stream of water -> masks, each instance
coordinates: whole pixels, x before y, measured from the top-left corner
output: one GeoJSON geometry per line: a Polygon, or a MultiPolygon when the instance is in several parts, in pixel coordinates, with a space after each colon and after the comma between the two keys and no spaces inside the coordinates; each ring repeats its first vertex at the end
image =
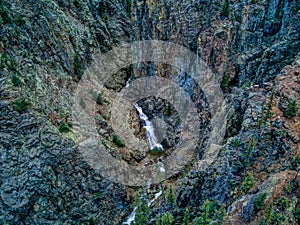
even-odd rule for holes
{"type": "MultiPolygon", "coordinates": [[[[126,221],[126,222],[123,223],[123,225],[131,225],[135,220],[136,213],[137,207],[135,207],[133,211],[130,215],[126,221]]],[[[149,199],[147,204],[149,208],[150,207],[152,203],[156,201],[162,194],[162,189],[160,186],[160,190],[159,192],[155,194],[154,198],[150,200],[149,199]]]]}
{"type": "MultiPolygon", "coordinates": [[[[149,120],[146,114],[145,115],[142,109],[138,104],[134,104],[135,107],[139,113],[139,117],[143,120],[145,125],[143,126],[146,130],[146,136],[149,143],[150,147],[151,150],[155,148],[159,148],[159,149],[163,150],[163,146],[159,143],[158,142],[154,133],[154,128],[153,124],[149,120]]],[[[136,206],[133,210],[133,211],[128,218],[123,224],[124,225],[131,225],[135,220],[136,212],[137,208],[136,206]]],[[[149,208],[150,207],[152,203],[156,201],[162,194],[162,189],[161,184],[159,188],[159,192],[155,194],[153,199],[147,201],[149,202],[147,204],[149,208]]],[[[163,163],[159,162],[158,164],[158,168],[160,172],[161,173],[165,173],[165,169],[163,163]]],[[[147,189],[150,189],[151,185],[151,182],[149,182],[147,186],[147,189]]]]}

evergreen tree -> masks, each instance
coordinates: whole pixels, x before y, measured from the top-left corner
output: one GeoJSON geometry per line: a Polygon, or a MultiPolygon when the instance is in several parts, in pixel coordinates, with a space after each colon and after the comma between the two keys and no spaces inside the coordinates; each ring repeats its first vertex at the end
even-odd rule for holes
{"type": "Polygon", "coordinates": [[[139,193],[139,194],[136,195],[135,202],[135,206],[137,207],[136,212],[136,214],[134,224],[137,225],[145,225],[148,223],[149,217],[149,213],[150,211],[148,205],[147,200],[144,195],[139,193]]]}
{"type": "Polygon", "coordinates": [[[182,225],[189,225],[189,211],[187,207],[184,214],[183,222],[182,225]]]}
{"type": "Polygon", "coordinates": [[[211,205],[209,201],[207,200],[206,200],[201,208],[200,212],[200,216],[195,219],[195,223],[193,224],[198,225],[206,225],[210,223],[213,220],[209,218],[209,214],[211,209],[211,205]]]}
{"type": "Polygon", "coordinates": [[[222,89],[228,89],[230,80],[230,74],[228,71],[226,73],[225,71],[221,84],[222,89]]]}
{"type": "Polygon", "coordinates": [[[228,17],[230,13],[230,0],[225,0],[222,8],[222,12],[221,15],[228,17]]]}
{"type": "Polygon", "coordinates": [[[295,100],[293,100],[288,106],[284,114],[284,116],[288,118],[292,118],[296,116],[298,108],[297,101],[295,100]]]}
{"type": "Polygon", "coordinates": [[[161,218],[160,216],[156,222],[156,225],[171,225],[173,223],[174,219],[173,215],[169,212],[166,212],[161,218]]]}
{"type": "Polygon", "coordinates": [[[126,0],[126,12],[128,17],[131,17],[131,0],[126,0]]]}
{"type": "Polygon", "coordinates": [[[224,221],[224,216],[225,218],[226,213],[225,209],[223,207],[219,206],[217,202],[206,200],[202,206],[199,213],[199,216],[195,219],[194,224],[195,225],[207,225],[213,222],[213,224],[220,225],[222,225],[224,221]]]}
{"type": "Polygon", "coordinates": [[[168,205],[172,208],[175,206],[176,202],[176,196],[172,187],[170,185],[166,195],[166,201],[168,205]]]}
{"type": "Polygon", "coordinates": [[[248,172],[248,176],[247,176],[242,184],[241,189],[242,193],[244,194],[248,193],[249,190],[254,187],[255,183],[256,183],[255,180],[255,179],[252,173],[250,172],[248,172]]]}

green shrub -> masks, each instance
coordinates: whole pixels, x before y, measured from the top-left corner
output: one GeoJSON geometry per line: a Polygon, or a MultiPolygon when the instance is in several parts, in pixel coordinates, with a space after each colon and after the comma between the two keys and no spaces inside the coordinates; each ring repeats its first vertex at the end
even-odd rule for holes
{"type": "Polygon", "coordinates": [[[152,155],[162,155],[163,153],[163,149],[158,147],[156,147],[152,149],[151,148],[150,153],[152,155]]]}
{"type": "Polygon", "coordinates": [[[131,0],[126,0],[126,12],[128,17],[131,17],[131,0]]]}
{"type": "Polygon", "coordinates": [[[86,225],[96,225],[95,220],[95,218],[93,216],[89,218],[88,223],[89,224],[83,224],[86,225]]]}
{"type": "Polygon", "coordinates": [[[292,10],[294,13],[297,13],[298,9],[295,7],[293,7],[292,10]]]}
{"type": "Polygon", "coordinates": [[[296,209],[294,215],[297,220],[300,220],[300,207],[296,209]]]}
{"type": "Polygon", "coordinates": [[[84,98],[80,98],[80,103],[79,101],[80,106],[84,109],[86,108],[86,104],[84,100],[82,99],[84,98]]]}
{"type": "Polygon", "coordinates": [[[243,87],[241,88],[245,89],[251,87],[251,81],[249,81],[247,82],[241,86],[243,87]]]}
{"type": "Polygon", "coordinates": [[[227,89],[229,87],[230,75],[228,71],[224,73],[223,78],[221,84],[222,89],[227,89]]]}
{"type": "Polygon", "coordinates": [[[270,97],[270,99],[266,107],[266,113],[265,118],[266,116],[265,120],[272,118],[274,115],[274,114],[275,113],[271,112],[273,104],[274,97],[274,93],[273,91],[270,97]]]}
{"type": "Polygon", "coordinates": [[[102,197],[102,194],[99,192],[97,192],[93,194],[93,198],[96,199],[98,199],[102,197]]]}
{"type": "Polygon", "coordinates": [[[296,99],[294,100],[290,103],[289,103],[287,108],[284,114],[284,116],[288,118],[292,118],[295,117],[298,109],[298,105],[296,99]]]}
{"type": "Polygon", "coordinates": [[[244,160],[244,164],[246,168],[248,167],[250,163],[250,159],[252,155],[254,149],[256,145],[257,144],[255,139],[252,137],[248,144],[247,148],[244,155],[243,156],[244,160]]]}
{"type": "Polygon", "coordinates": [[[74,59],[74,69],[75,73],[79,79],[81,79],[83,75],[83,66],[81,62],[80,58],[78,54],[75,54],[74,59]]]}
{"type": "Polygon", "coordinates": [[[83,2],[79,0],[74,0],[73,5],[74,3],[74,6],[80,10],[84,9],[83,8],[83,2]]]}
{"type": "Polygon", "coordinates": [[[194,225],[202,225],[209,224],[212,220],[211,216],[209,215],[212,213],[210,212],[215,210],[215,207],[210,201],[206,200],[202,206],[200,210],[199,217],[196,218],[194,222],[194,225]]]}
{"type": "Polygon", "coordinates": [[[282,196],[276,201],[276,205],[277,205],[279,209],[284,210],[290,206],[290,201],[287,197],[283,196],[282,196]]]}
{"type": "Polygon", "coordinates": [[[17,71],[17,64],[14,57],[10,56],[8,56],[6,63],[8,69],[12,71],[17,71]]]}
{"type": "Polygon", "coordinates": [[[59,126],[59,128],[58,128],[61,133],[67,133],[71,131],[71,127],[72,127],[70,123],[66,122],[64,122],[62,121],[59,126]]]}
{"type": "Polygon", "coordinates": [[[230,13],[230,1],[228,0],[224,0],[224,1],[221,14],[222,15],[226,17],[228,17],[230,13]]]}
{"type": "Polygon", "coordinates": [[[251,151],[255,148],[257,143],[256,144],[256,140],[252,137],[248,144],[247,150],[250,151],[251,151]]]}
{"type": "Polygon", "coordinates": [[[172,109],[171,104],[168,103],[164,108],[163,110],[163,114],[166,116],[170,116],[172,113],[172,109]]]}
{"type": "Polygon", "coordinates": [[[12,16],[8,8],[4,5],[3,1],[0,1],[0,17],[2,18],[2,22],[3,24],[10,23],[8,24],[13,23],[13,21],[14,21],[12,16]]]}
{"type": "Polygon", "coordinates": [[[281,213],[275,211],[272,218],[272,224],[287,224],[285,223],[287,220],[287,216],[285,214],[281,213]]]}
{"type": "Polygon", "coordinates": [[[264,213],[264,216],[260,219],[259,224],[260,225],[269,225],[274,224],[274,225],[286,224],[287,218],[287,216],[274,210],[273,209],[271,202],[266,209],[264,213]]]}
{"type": "Polygon", "coordinates": [[[12,84],[15,86],[20,86],[21,85],[21,81],[19,77],[15,74],[13,74],[11,78],[12,84]]]}
{"type": "Polygon", "coordinates": [[[255,183],[256,183],[254,179],[254,177],[252,173],[248,172],[248,176],[247,176],[242,184],[241,189],[243,194],[244,192],[244,194],[248,193],[249,190],[254,187],[255,183]]]}
{"type": "Polygon", "coordinates": [[[17,100],[13,102],[13,104],[14,110],[15,110],[20,113],[21,113],[27,110],[31,104],[24,98],[17,100]]]}
{"type": "Polygon", "coordinates": [[[291,194],[293,190],[294,186],[293,182],[289,182],[286,187],[286,192],[289,194],[291,194]]]}
{"type": "Polygon", "coordinates": [[[125,147],[125,142],[117,135],[113,135],[113,143],[118,147],[125,147]]]}
{"type": "Polygon", "coordinates": [[[273,216],[274,213],[273,208],[271,202],[267,207],[264,213],[264,216],[260,219],[259,224],[262,225],[267,225],[272,224],[273,216]]]}
{"type": "Polygon", "coordinates": [[[18,26],[22,26],[22,25],[26,24],[26,21],[22,16],[18,15],[17,18],[17,22],[18,26]]]}
{"type": "Polygon", "coordinates": [[[232,143],[232,146],[236,148],[239,147],[240,143],[240,140],[237,138],[235,138],[232,143]]]}
{"type": "Polygon", "coordinates": [[[260,210],[264,208],[265,202],[267,198],[267,193],[262,193],[258,195],[254,201],[254,209],[256,210],[260,210]]]}
{"type": "Polygon", "coordinates": [[[97,91],[91,90],[90,92],[92,96],[92,100],[94,100],[98,105],[102,105],[103,103],[101,96],[101,94],[96,92],[97,91]]]}
{"type": "Polygon", "coordinates": [[[98,105],[102,105],[103,103],[100,92],[97,96],[96,101],[96,102],[98,105]]]}
{"type": "Polygon", "coordinates": [[[16,73],[17,69],[17,64],[15,58],[8,53],[7,52],[3,52],[2,55],[0,52],[0,69],[3,68],[5,68],[9,70],[10,71],[15,71],[16,73]]]}

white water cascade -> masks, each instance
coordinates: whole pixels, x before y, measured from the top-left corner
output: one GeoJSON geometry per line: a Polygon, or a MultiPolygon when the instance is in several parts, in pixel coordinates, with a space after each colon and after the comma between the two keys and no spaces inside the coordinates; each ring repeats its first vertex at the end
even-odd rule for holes
{"type": "MultiPolygon", "coordinates": [[[[152,150],[156,148],[163,150],[163,147],[157,140],[154,133],[154,127],[152,123],[144,113],[141,107],[136,103],[134,105],[137,110],[139,113],[139,118],[143,120],[145,125],[143,126],[146,130],[146,136],[150,146],[151,151],[152,150]]],[[[132,212],[128,218],[123,224],[124,225],[131,225],[135,220],[136,213],[137,207],[135,207],[132,212]]],[[[160,186],[159,192],[155,194],[153,199],[148,200],[148,204],[147,202],[148,207],[151,207],[151,204],[157,200],[162,194],[162,187],[160,186]]],[[[158,165],[160,173],[165,173],[165,169],[163,163],[159,162],[158,165]]],[[[150,189],[151,185],[150,181],[147,186],[147,189],[150,189]]]]}
{"type": "Polygon", "coordinates": [[[150,122],[147,116],[143,111],[142,108],[135,103],[134,105],[137,110],[139,113],[139,117],[144,121],[145,125],[143,126],[146,130],[146,136],[150,146],[150,150],[157,148],[161,150],[163,150],[163,146],[159,143],[158,142],[155,136],[154,131],[154,127],[151,121],[150,122]]]}
{"type": "MultiPolygon", "coordinates": [[[[123,225],[129,225],[135,221],[135,219],[137,207],[135,207],[133,211],[130,215],[126,221],[126,222],[123,223],[123,225]]],[[[155,194],[154,198],[148,201],[147,205],[149,206],[147,207],[150,207],[152,203],[156,201],[162,194],[162,190],[161,187],[159,192],[155,194]]]]}
{"type": "MultiPolygon", "coordinates": [[[[135,207],[133,211],[130,215],[126,221],[126,222],[123,223],[123,225],[131,225],[135,220],[136,213],[137,207],[135,207]]],[[[149,199],[147,204],[149,208],[150,207],[152,203],[156,201],[162,194],[162,189],[160,186],[160,190],[159,192],[155,194],[154,198],[150,200],[149,199]]]]}
{"type": "Polygon", "coordinates": [[[123,223],[123,225],[131,225],[131,222],[132,224],[135,220],[136,213],[137,207],[135,207],[133,211],[130,215],[126,221],[126,222],[123,223]]]}

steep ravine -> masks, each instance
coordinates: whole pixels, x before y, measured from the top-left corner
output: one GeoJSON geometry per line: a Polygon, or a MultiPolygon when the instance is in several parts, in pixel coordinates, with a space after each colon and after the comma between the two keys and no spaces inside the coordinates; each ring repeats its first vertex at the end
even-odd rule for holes
{"type": "MultiPolygon", "coordinates": [[[[197,166],[204,150],[202,145],[197,149],[194,162],[185,170],[162,183],[162,194],[151,204],[148,221],[154,225],[159,217],[170,213],[174,218],[173,224],[182,224],[186,210],[189,209],[189,224],[208,224],[213,221],[220,225],[223,218],[225,224],[298,224],[300,220],[299,186],[300,142],[299,117],[300,71],[300,2],[296,0],[239,0],[235,1],[215,0],[158,1],[154,0],[0,0],[0,224],[44,224],[122,224],[134,209],[134,195],[138,190],[146,192],[151,200],[160,191],[160,185],[152,184],[151,188],[141,187],[130,187],[115,183],[103,177],[83,159],[77,147],[72,118],[72,97],[79,81],[98,56],[123,43],[144,40],[161,40],[183,45],[199,56],[217,76],[230,112],[223,144],[216,160],[203,172],[197,166]],[[205,218],[207,210],[210,214],[205,218]]],[[[115,134],[110,121],[110,109],[116,92],[123,88],[129,79],[155,75],[167,78],[175,73],[178,83],[190,85],[185,73],[177,73],[170,66],[150,62],[131,66],[116,73],[106,85],[105,91],[96,97],[98,132],[114,155],[131,164],[142,163],[149,156],[144,152],[136,152],[117,145],[113,138],[115,134]]],[[[149,98],[139,104],[150,119],[156,114],[162,116],[171,115],[170,124],[179,122],[177,113],[172,107],[162,110],[166,102],[149,98]]],[[[203,92],[187,89],[188,94],[195,97],[201,115],[203,131],[209,121],[209,105],[203,97],[203,92]]],[[[137,137],[145,141],[146,136],[137,112],[133,108],[129,119],[137,137]]],[[[171,130],[163,145],[172,150],[177,134],[171,130]]]]}

